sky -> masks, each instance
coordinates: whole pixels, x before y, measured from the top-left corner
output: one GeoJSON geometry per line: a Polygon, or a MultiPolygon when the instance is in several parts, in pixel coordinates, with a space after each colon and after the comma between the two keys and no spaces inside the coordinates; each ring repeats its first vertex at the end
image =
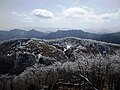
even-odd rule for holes
{"type": "Polygon", "coordinates": [[[0,30],[9,30],[15,28],[35,27],[50,28],[62,28],[77,29],[81,29],[85,31],[92,32],[116,32],[120,31],[120,0],[0,0],[0,30]]]}

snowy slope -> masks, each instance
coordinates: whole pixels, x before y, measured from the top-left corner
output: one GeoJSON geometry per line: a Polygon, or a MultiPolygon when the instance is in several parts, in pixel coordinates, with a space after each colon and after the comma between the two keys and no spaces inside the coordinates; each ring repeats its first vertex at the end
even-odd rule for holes
{"type": "MultiPolygon", "coordinates": [[[[35,87],[40,88],[42,84],[43,85],[42,87],[54,85],[53,84],[60,78],[64,79],[69,82],[71,74],[71,73],[80,71],[81,75],[88,77],[92,82],[93,79],[93,84],[95,81],[95,85],[98,89],[97,82],[98,84],[97,79],[94,79],[93,76],[94,74],[97,78],[101,75],[105,77],[106,78],[103,79],[108,80],[108,75],[119,75],[120,69],[120,45],[107,43],[98,41],[85,39],[76,38],[70,37],[72,38],[65,38],[61,39],[49,40],[33,39],[35,38],[29,39],[17,39],[5,41],[0,44],[0,88],[5,88],[4,86],[5,84],[8,89],[3,89],[6,90],[12,90],[8,88],[13,88],[13,90],[25,90],[33,85],[38,85],[35,87]]],[[[38,89],[36,90],[40,90],[42,89],[38,89]]]]}

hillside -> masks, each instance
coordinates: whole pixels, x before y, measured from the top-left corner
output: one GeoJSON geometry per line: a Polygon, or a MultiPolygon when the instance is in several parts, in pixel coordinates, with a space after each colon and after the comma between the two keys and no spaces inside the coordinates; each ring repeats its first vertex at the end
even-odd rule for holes
{"type": "Polygon", "coordinates": [[[110,86],[110,88],[112,87],[117,88],[114,90],[118,90],[119,86],[120,66],[120,45],[114,44],[110,44],[93,40],[82,39],[78,38],[74,38],[70,37],[72,38],[67,38],[51,40],[33,39],[17,39],[5,41],[0,44],[0,90],[31,90],[30,88],[32,88],[32,90],[39,90],[47,88],[49,90],[48,88],[50,88],[50,90],[57,90],[61,87],[65,87],[62,85],[72,85],[75,89],[74,85],[75,85],[79,84],[76,88],[78,88],[73,90],[79,90],[78,86],[81,85],[82,88],[88,88],[91,90],[96,90],[95,88],[99,89],[97,90],[102,90],[99,88],[102,88],[106,86],[106,88],[110,86]],[[108,81],[112,79],[113,81],[108,81]],[[83,81],[85,83],[82,85],[83,81]],[[53,89],[53,88],[57,88],[57,89],[53,89]],[[103,83],[105,84],[100,84],[103,83]]]}
{"type": "Polygon", "coordinates": [[[3,43],[1,43],[0,48],[0,63],[1,61],[0,66],[0,74],[6,74],[4,73],[14,74],[18,74],[25,70],[25,68],[29,67],[39,62],[45,64],[45,65],[49,65],[53,63],[53,62],[57,60],[58,61],[64,59],[63,62],[66,58],[63,52],[60,50],[50,45],[48,45],[48,44],[35,39],[15,39],[17,40],[13,40],[7,41],[3,43]],[[45,58],[46,62],[40,61],[39,60],[41,56],[45,56],[41,58],[47,57],[45,58]],[[50,60],[52,61],[49,61],[50,60]]]}
{"type": "Polygon", "coordinates": [[[96,39],[97,40],[106,42],[111,43],[115,43],[120,44],[120,32],[116,33],[104,34],[94,39],[96,39]]]}

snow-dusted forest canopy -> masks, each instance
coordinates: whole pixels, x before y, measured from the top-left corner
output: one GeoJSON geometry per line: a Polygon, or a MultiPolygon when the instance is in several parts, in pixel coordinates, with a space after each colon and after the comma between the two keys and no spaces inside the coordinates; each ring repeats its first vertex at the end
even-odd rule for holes
{"type": "Polygon", "coordinates": [[[113,44],[91,40],[76,38],[70,37],[72,38],[67,38],[51,40],[33,39],[35,38],[29,39],[17,39],[5,41],[0,44],[0,90],[66,90],[65,88],[72,90],[119,90],[120,88],[120,82],[119,84],[120,78],[120,45],[116,44],[113,44]]]}

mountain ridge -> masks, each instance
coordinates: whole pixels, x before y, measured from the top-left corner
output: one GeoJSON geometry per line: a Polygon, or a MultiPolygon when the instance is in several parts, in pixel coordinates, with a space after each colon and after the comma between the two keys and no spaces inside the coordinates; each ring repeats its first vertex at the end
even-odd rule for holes
{"type": "Polygon", "coordinates": [[[110,43],[113,43],[120,44],[120,32],[112,33],[103,34],[99,34],[87,32],[85,32],[81,30],[59,30],[55,32],[47,33],[41,32],[34,29],[28,31],[20,29],[13,29],[9,31],[0,31],[0,38],[1,42],[3,40],[7,40],[15,38],[31,38],[46,39],[54,39],[59,38],[72,37],[76,37],[86,39],[91,39],[95,40],[102,41],[110,43]]]}

